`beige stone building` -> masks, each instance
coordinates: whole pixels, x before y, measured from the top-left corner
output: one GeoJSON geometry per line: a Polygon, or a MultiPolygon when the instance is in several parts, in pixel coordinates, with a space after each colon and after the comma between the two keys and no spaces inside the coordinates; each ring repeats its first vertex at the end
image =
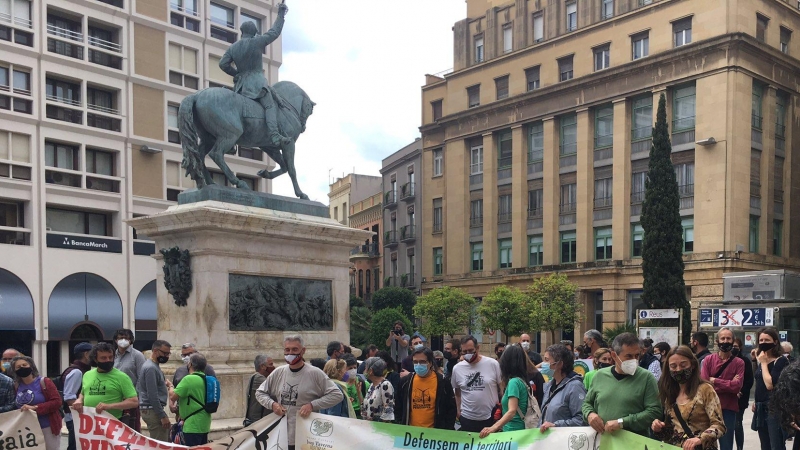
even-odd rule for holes
{"type": "Polygon", "coordinates": [[[384,286],[381,269],[383,260],[382,235],[382,221],[383,211],[382,204],[383,194],[379,191],[370,197],[351,205],[349,213],[349,227],[358,228],[373,233],[371,237],[350,251],[351,268],[350,273],[350,295],[359,297],[367,302],[371,301],[373,293],[384,286]]]}
{"type": "MultiPolygon", "coordinates": [[[[240,24],[252,20],[264,33],[278,16],[275,0],[0,0],[0,296],[0,347],[14,346],[34,356],[45,373],[52,374],[64,369],[75,341],[109,339],[118,327],[134,328],[142,348],[155,338],[157,264],[150,256],[156,249],[146,236],[138,236],[123,220],[162,211],[174,203],[179,192],[194,185],[179,168],[182,156],[177,125],[177,108],[183,97],[207,86],[232,86],[232,79],[218,68],[218,61],[230,43],[238,40],[240,24]]],[[[228,159],[232,169],[259,191],[270,192],[271,183],[255,176],[256,171],[274,165],[258,151],[243,149],[228,159]]],[[[277,40],[264,55],[266,75],[275,83],[281,61],[281,41],[277,40]]]]}
{"type": "MultiPolygon", "coordinates": [[[[650,145],[650,136],[660,95],[666,96],[675,170],[680,188],[687,288],[696,321],[698,307],[723,302],[723,272],[800,268],[800,164],[800,124],[798,116],[800,5],[794,0],[467,0],[467,17],[454,25],[454,66],[451,74],[428,77],[422,91],[423,183],[423,292],[444,284],[461,287],[479,298],[499,283],[523,287],[541,273],[563,272],[580,286],[585,315],[576,329],[601,328],[631,320],[640,306],[642,229],[639,223],[650,145]]],[[[777,327],[796,327],[798,310],[783,307],[777,327]]]]}

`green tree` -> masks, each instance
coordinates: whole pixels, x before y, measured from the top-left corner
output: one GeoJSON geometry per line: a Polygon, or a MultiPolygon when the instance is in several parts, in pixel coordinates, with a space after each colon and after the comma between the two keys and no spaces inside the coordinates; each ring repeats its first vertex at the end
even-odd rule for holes
{"type": "Polygon", "coordinates": [[[414,319],[414,314],[413,309],[418,297],[409,289],[398,287],[385,287],[376,291],[372,297],[372,308],[375,313],[383,309],[390,308],[400,308],[405,316],[412,320],[414,319]]]}
{"type": "Polygon", "coordinates": [[[629,333],[636,334],[636,325],[632,322],[626,322],[623,324],[617,325],[613,327],[608,327],[604,329],[602,333],[604,339],[606,343],[610,346],[615,338],[619,335],[625,333],[629,333]]]}
{"type": "Polygon", "coordinates": [[[649,161],[648,176],[645,182],[645,195],[642,207],[641,224],[644,231],[644,238],[642,243],[643,301],[649,308],[674,308],[683,309],[684,323],[683,329],[686,341],[691,330],[691,316],[684,283],[683,236],[680,213],[680,199],[676,176],[671,160],[671,146],[666,114],[666,100],[663,93],[659,100],[657,115],[649,161]]]}
{"type": "Polygon", "coordinates": [[[446,286],[435,288],[419,298],[413,312],[422,321],[421,328],[422,334],[426,336],[434,336],[447,335],[451,337],[457,333],[462,332],[470,325],[473,315],[473,309],[476,303],[475,299],[461,289],[446,286]]]}
{"type": "Polygon", "coordinates": [[[363,305],[353,305],[351,301],[350,316],[350,338],[349,345],[363,348],[370,343],[370,336],[372,321],[372,311],[363,305]]]}
{"type": "Polygon", "coordinates": [[[386,308],[376,312],[372,316],[370,327],[368,343],[376,345],[380,349],[386,349],[385,343],[390,331],[394,328],[394,323],[399,320],[404,323],[404,330],[407,334],[411,335],[413,331],[412,323],[404,313],[398,308],[386,308]]]}
{"type": "Polygon", "coordinates": [[[531,329],[551,332],[551,342],[557,342],[556,331],[560,329],[569,330],[574,329],[575,324],[581,317],[580,313],[581,307],[576,298],[578,286],[568,280],[567,276],[559,273],[554,273],[535,279],[525,292],[527,299],[531,329]]]}
{"type": "Polygon", "coordinates": [[[529,328],[530,323],[526,303],[526,296],[517,288],[504,285],[498,285],[489,292],[483,299],[476,311],[480,317],[484,332],[495,329],[500,331],[507,337],[520,335],[529,328]]]}

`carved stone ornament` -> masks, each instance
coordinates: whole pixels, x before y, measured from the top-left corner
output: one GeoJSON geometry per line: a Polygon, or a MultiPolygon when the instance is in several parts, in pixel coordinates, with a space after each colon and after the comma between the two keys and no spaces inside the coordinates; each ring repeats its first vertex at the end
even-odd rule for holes
{"type": "Polygon", "coordinates": [[[164,284],[170,294],[173,298],[177,306],[187,306],[187,300],[192,288],[192,275],[190,263],[190,256],[188,250],[180,250],[178,246],[167,249],[163,247],[160,251],[164,258],[164,284]]]}

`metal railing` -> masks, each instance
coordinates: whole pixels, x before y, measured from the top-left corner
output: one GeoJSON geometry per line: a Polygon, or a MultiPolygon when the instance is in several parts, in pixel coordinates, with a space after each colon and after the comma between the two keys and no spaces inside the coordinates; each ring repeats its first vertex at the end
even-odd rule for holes
{"type": "Polygon", "coordinates": [[[395,245],[398,243],[397,238],[397,231],[395,230],[390,230],[392,231],[388,231],[384,232],[384,245],[386,246],[395,245]]]}
{"type": "Polygon", "coordinates": [[[400,280],[401,287],[415,287],[416,283],[415,282],[415,277],[413,273],[409,273],[401,275],[400,280]]]}
{"type": "Polygon", "coordinates": [[[571,214],[576,212],[576,206],[577,206],[575,202],[571,202],[567,203],[564,203],[560,204],[559,209],[561,214],[571,214]]]}
{"type": "Polygon", "coordinates": [[[105,107],[103,106],[91,104],[87,104],[88,109],[108,114],[117,115],[119,115],[119,111],[117,109],[105,107]]]}
{"type": "Polygon", "coordinates": [[[755,114],[751,114],[751,127],[756,129],[761,130],[763,125],[763,117],[759,116],[755,114]]]}
{"type": "Polygon", "coordinates": [[[65,97],[61,97],[52,95],[46,95],[46,99],[50,101],[61,103],[73,106],[80,107],[82,103],[78,100],[73,100],[65,97]]]}
{"type": "Polygon", "coordinates": [[[510,212],[506,212],[502,213],[498,213],[498,224],[511,223],[512,221],[512,213],[510,212]]]}
{"type": "Polygon", "coordinates": [[[543,208],[539,207],[541,208],[528,209],[527,212],[527,218],[530,219],[535,219],[542,218],[543,216],[543,208]]]}
{"type": "Polygon", "coordinates": [[[613,198],[611,197],[600,197],[602,198],[598,198],[594,199],[594,208],[596,209],[605,208],[609,208],[613,206],[613,198]]]}
{"type": "Polygon", "coordinates": [[[409,182],[401,186],[401,199],[405,199],[412,198],[415,196],[415,183],[411,182],[409,182]]]}
{"type": "Polygon", "coordinates": [[[510,156],[506,157],[502,157],[498,158],[498,170],[508,168],[512,166],[512,158],[513,157],[510,156]]]}
{"type": "Polygon", "coordinates": [[[121,53],[122,52],[122,48],[121,44],[116,43],[98,38],[89,35],[88,40],[89,45],[105,50],[121,53]]]}
{"type": "Polygon", "coordinates": [[[405,225],[407,226],[402,226],[400,230],[400,237],[401,241],[416,239],[415,232],[415,226],[413,225],[405,225]]]}
{"type": "Polygon", "coordinates": [[[482,227],[483,223],[483,216],[471,216],[470,219],[470,228],[475,228],[482,227]]]}
{"type": "Polygon", "coordinates": [[[638,191],[636,192],[631,192],[631,204],[640,204],[644,201],[645,191],[638,191]]]}
{"type": "Polygon", "coordinates": [[[389,207],[395,205],[397,201],[397,196],[395,191],[387,191],[384,196],[384,205],[385,207],[389,207]]]}
{"type": "Polygon", "coordinates": [[[76,32],[50,24],[47,24],[47,34],[62,38],[80,42],[84,41],[83,40],[83,33],[76,32]]]}
{"type": "Polygon", "coordinates": [[[680,185],[678,186],[679,194],[682,198],[687,197],[693,196],[694,194],[694,184],[686,184],[684,185],[680,185]]]}
{"type": "Polygon", "coordinates": [[[221,25],[231,29],[235,29],[234,24],[231,22],[226,21],[228,20],[222,20],[217,18],[211,17],[210,20],[213,24],[221,25]]]}
{"type": "Polygon", "coordinates": [[[171,2],[170,5],[171,9],[189,15],[194,16],[198,16],[198,12],[194,10],[186,8],[186,7],[178,5],[177,3],[171,2]]]}
{"type": "Polygon", "coordinates": [[[4,22],[9,23],[27,28],[32,28],[32,20],[20,17],[13,17],[9,14],[5,13],[0,13],[0,22],[4,22]]]}
{"type": "Polygon", "coordinates": [[[434,222],[433,225],[433,233],[437,233],[442,232],[442,223],[440,222],[434,222]]]}

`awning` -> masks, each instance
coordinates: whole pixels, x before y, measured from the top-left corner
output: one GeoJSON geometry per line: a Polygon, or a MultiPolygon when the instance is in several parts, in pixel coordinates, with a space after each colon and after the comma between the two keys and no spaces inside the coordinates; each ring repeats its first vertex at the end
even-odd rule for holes
{"type": "Polygon", "coordinates": [[[153,280],[142,289],[137,297],[135,308],[135,333],[137,341],[156,340],[157,322],[157,313],[156,280],[153,280]]]}
{"type": "Polygon", "coordinates": [[[115,331],[122,327],[122,306],[119,295],[113,286],[100,276],[88,273],[79,273],[68,276],[59,282],[50,297],[48,308],[49,314],[49,340],[69,340],[72,331],[77,325],[88,322],[97,326],[103,334],[105,339],[111,339],[115,331]]]}
{"type": "Polygon", "coordinates": [[[9,331],[31,331],[35,330],[34,321],[34,307],[32,295],[22,280],[7,270],[0,269],[0,312],[0,330],[9,331]]]}

